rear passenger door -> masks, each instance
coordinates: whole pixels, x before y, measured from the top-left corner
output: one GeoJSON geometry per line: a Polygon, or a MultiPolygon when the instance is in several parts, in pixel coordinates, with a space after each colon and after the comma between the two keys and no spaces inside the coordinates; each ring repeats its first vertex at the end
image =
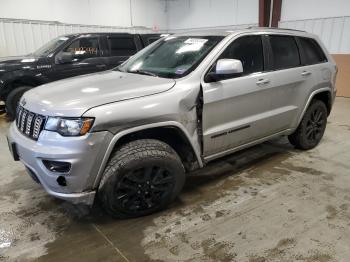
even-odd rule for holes
{"type": "Polygon", "coordinates": [[[308,74],[312,77],[315,82],[314,85],[308,87],[305,91],[306,93],[304,97],[301,97],[300,101],[302,104],[300,114],[303,107],[306,103],[312,91],[325,87],[329,89],[332,85],[332,81],[333,77],[332,73],[334,69],[334,65],[328,62],[327,58],[322,49],[319,45],[314,39],[305,37],[296,37],[300,51],[301,57],[301,61],[303,68],[304,74],[308,74]]]}
{"type": "Polygon", "coordinates": [[[136,53],[140,48],[141,50],[140,44],[137,40],[134,35],[111,35],[107,37],[107,47],[109,56],[108,59],[108,66],[109,68],[113,68],[119,65],[128,59],[136,53]]]}
{"type": "Polygon", "coordinates": [[[276,133],[292,128],[296,126],[299,113],[304,104],[304,101],[311,88],[313,88],[315,84],[314,75],[310,67],[302,67],[302,64],[300,52],[296,37],[289,35],[269,35],[267,37],[269,46],[270,64],[271,72],[269,73],[271,93],[271,132],[276,133]]]}

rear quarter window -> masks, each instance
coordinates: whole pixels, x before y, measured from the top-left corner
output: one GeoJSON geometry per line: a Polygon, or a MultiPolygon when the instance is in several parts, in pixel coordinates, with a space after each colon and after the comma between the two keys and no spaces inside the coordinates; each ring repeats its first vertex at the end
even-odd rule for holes
{"type": "Polygon", "coordinates": [[[327,62],[327,59],[323,51],[317,42],[313,39],[310,38],[298,37],[300,44],[303,51],[303,59],[302,63],[305,65],[309,65],[327,62]]]}
{"type": "Polygon", "coordinates": [[[274,35],[270,35],[269,38],[271,46],[273,65],[273,70],[278,70],[296,67],[301,65],[300,61],[300,57],[298,49],[297,44],[293,36],[274,35]]]}

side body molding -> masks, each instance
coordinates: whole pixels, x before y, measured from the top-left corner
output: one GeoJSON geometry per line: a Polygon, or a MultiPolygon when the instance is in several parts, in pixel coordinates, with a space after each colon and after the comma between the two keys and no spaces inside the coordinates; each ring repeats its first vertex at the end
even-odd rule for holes
{"type": "Polygon", "coordinates": [[[99,183],[101,179],[105,168],[112,152],[115,146],[119,139],[120,139],[124,136],[135,132],[158,127],[175,127],[181,130],[190,144],[192,148],[195,153],[197,161],[198,161],[199,167],[203,167],[203,163],[200,152],[199,147],[195,146],[190,136],[186,130],[179,122],[173,121],[167,121],[165,122],[160,122],[139,126],[124,130],[116,134],[112,139],[110,143],[104,156],[96,177],[93,186],[94,189],[98,188],[99,183]]]}

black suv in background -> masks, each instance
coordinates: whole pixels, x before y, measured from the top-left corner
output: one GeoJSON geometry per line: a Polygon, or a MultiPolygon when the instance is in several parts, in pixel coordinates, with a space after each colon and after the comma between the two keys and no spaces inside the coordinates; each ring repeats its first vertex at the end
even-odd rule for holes
{"type": "Polygon", "coordinates": [[[32,88],[43,84],[61,79],[110,69],[117,66],[146,46],[159,39],[161,34],[141,34],[115,33],[80,33],[61,36],[50,41],[34,52],[25,56],[0,58],[0,101],[5,101],[7,114],[10,119],[14,118],[17,105],[23,93],[32,88]]]}

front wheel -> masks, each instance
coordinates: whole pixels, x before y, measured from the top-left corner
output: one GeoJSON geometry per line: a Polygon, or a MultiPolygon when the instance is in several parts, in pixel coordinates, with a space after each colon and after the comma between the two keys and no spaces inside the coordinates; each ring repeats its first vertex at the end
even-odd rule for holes
{"type": "Polygon", "coordinates": [[[299,149],[306,150],[311,149],[317,146],[322,138],[325,131],[326,126],[327,122],[327,110],[326,106],[323,101],[318,100],[314,100],[308,108],[303,117],[303,118],[296,131],[288,137],[290,143],[299,149]]]}
{"type": "Polygon", "coordinates": [[[124,218],[137,217],[147,215],[162,209],[168,205],[180,192],[185,182],[185,171],[182,163],[176,152],[167,144],[157,140],[149,139],[142,139],[130,142],[124,145],[115,152],[109,162],[104,172],[98,191],[98,196],[107,212],[111,215],[118,218],[124,218]]]}

